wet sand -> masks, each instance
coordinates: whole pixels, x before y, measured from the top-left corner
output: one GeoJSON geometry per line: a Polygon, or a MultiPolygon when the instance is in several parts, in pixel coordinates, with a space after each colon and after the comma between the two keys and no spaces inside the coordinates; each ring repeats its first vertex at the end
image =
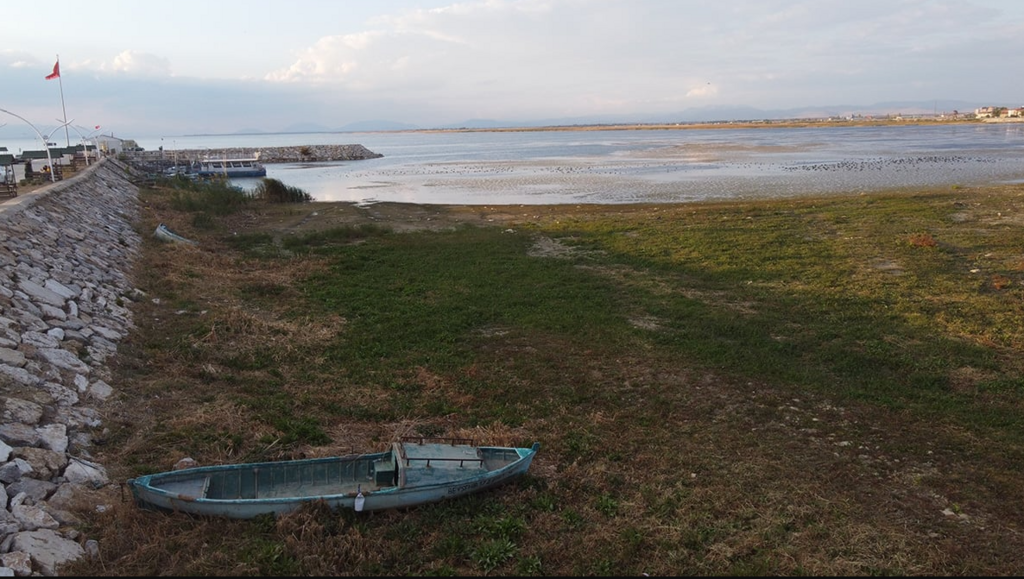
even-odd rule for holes
{"type": "Polygon", "coordinates": [[[440,204],[545,204],[590,203],[598,204],[686,202],[868,192],[892,189],[1014,182],[1024,180],[1024,164],[1018,159],[966,154],[889,156],[849,159],[816,159],[807,146],[752,146],[726,143],[709,145],[682,145],[610,156],[516,161],[485,161],[412,164],[353,171],[339,177],[340,182],[330,190],[312,192],[319,201],[389,201],[440,204]]]}

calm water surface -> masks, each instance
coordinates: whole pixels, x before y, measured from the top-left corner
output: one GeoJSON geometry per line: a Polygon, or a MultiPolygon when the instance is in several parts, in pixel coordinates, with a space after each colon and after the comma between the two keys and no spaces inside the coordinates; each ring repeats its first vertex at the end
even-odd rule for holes
{"type": "MultiPolygon", "coordinates": [[[[308,191],[316,200],[361,202],[395,201],[432,204],[512,204],[677,202],[871,191],[894,187],[947,186],[1001,182],[1024,182],[1024,124],[976,124],[960,125],[794,128],[493,132],[457,133],[333,133],[167,137],[136,140],[146,150],[188,149],[333,144],[360,144],[385,157],[370,160],[309,164],[268,164],[268,176],[308,191]]],[[[239,179],[236,183],[250,189],[256,181],[239,179]]]]}

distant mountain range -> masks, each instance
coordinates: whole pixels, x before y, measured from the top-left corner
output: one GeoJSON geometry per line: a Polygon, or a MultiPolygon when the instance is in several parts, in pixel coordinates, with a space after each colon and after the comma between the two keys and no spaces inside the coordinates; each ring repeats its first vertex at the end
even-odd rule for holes
{"type": "Polygon", "coordinates": [[[686,109],[677,113],[650,115],[597,115],[529,120],[472,119],[440,126],[424,126],[388,120],[367,120],[336,127],[332,127],[310,122],[292,124],[278,131],[270,131],[262,129],[240,129],[236,134],[343,132],[363,132],[440,129],[536,128],[534,127],[617,124],[703,123],[707,122],[800,119],[861,116],[912,115],[972,113],[975,109],[992,104],[963,101],[935,100],[923,101],[883,102],[870,105],[837,105],[768,110],[741,106],[712,106],[686,109]]]}

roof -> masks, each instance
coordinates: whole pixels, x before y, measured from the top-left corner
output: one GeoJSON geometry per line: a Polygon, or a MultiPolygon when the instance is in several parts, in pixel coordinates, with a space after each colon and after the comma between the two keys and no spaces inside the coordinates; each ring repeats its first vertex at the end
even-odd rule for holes
{"type": "Polygon", "coordinates": [[[202,159],[201,162],[212,162],[216,163],[223,162],[258,162],[257,158],[248,157],[246,158],[210,158],[202,159]]]}
{"type": "MultiPolygon", "coordinates": [[[[13,165],[14,159],[14,154],[4,154],[0,153],[0,166],[6,166],[13,165]]],[[[7,149],[2,149],[5,150],[7,149]]]]}
{"type": "MultiPolygon", "coordinates": [[[[48,159],[47,151],[43,150],[26,150],[21,153],[21,159],[48,159]]],[[[49,157],[56,158],[66,155],[72,155],[76,152],[73,148],[61,147],[49,149],[49,157]]]]}

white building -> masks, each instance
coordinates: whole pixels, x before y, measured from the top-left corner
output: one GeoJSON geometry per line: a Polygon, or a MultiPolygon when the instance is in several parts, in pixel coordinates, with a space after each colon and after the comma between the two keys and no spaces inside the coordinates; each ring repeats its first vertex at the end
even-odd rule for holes
{"type": "Polygon", "coordinates": [[[101,135],[96,136],[91,139],[95,144],[98,150],[103,154],[107,154],[116,155],[122,152],[137,149],[137,142],[131,139],[122,139],[109,135],[101,135]]]}

